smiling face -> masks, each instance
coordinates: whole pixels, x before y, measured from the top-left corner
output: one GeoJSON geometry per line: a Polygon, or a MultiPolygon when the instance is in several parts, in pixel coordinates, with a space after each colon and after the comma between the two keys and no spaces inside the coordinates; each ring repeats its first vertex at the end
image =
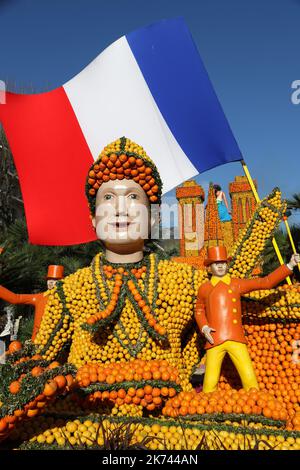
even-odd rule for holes
{"type": "Polygon", "coordinates": [[[211,264],[210,267],[212,274],[212,275],[216,276],[221,277],[225,276],[228,270],[228,266],[227,262],[219,261],[211,264]]]}
{"type": "Polygon", "coordinates": [[[93,224],[96,230],[97,237],[104,242],[105,246],[124,245],[130,245],[133,243],[143,242],[149,235],[150,211],[148,198],[145,192],[138,183],[132,180],[123,179],[123,180],[108,181],[102,184],[97,193],[96,200],[96,213],[93,219],[93,224]]]}

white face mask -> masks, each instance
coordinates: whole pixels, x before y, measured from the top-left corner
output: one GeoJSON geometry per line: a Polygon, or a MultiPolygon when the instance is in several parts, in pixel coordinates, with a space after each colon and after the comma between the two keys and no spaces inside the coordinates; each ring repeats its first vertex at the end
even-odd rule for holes
{"type": "Polygon", "coordinates": [[[210,265],[210,267],[212,275],[220,277],[222,277],[227,274],[228,268],[227,262],[215,262],[210,265]]]}
{"type": "Polygon", "coordinates": [[[102,184],[97,193],[96,200],[95,218],[93,220],[93,224],[96,230],[97,237],[105,243],[113,244],[124,245],[140,240],[144,240],[149,237],[150,229],[150,205],[146,194],[139,184],[132,180],[109,181],[102,184]]]}
{"type": "Polygon", "coordinates": [[[57,280],[49,279],[47,281],[47,287],[49,290],[54,288],[57,282],[57,280]]]}

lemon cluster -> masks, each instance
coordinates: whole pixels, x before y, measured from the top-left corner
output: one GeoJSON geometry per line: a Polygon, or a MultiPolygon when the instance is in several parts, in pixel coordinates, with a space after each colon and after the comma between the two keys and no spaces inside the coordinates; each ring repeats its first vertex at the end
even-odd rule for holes
{"type": "Polygon", "coordinates": [[[63,306],[61,302],[57,291],[55,291],[49,295],[49,299],[46,305],[40,328],[34,341],[38,348],[38,352],[44,352],[44,359],[51,360],[56,357],[59,352],[67,342],[71,339],[73,328],[70,315],[63,312],[63,306]]]}
{"type": "Polygon", "coordinates": [[[129,404],[125,404],[121,405],[117,405],[112,409],[112,413],[110,413],[114,416],[130,416],[135,417],[137,416],[142,417],[143,415],[143,408],[141,405],[129,404]]]}
{"type": "Polygon", "coordinates": [[[298,285],[284,285],[274,289],[255,291],[245,296],[245,297],[254,302],[245,301],[247,302],[242,302],[243,310],[243,314],[250,319],[263,318],[296,320],[300,318],[300,291],[298,285]]]}
{"type": "Polygon", "coordinates": [[[152,161],[150,158],[146,153],[142,146],[141,146],[127,138],[120,138],[113,142],[108,145],[103,149],[98,158],[100,160],[104,155],[108,156],[112,153],[118,153],[122,151],[123,151],[127,154],[134,153],[147,160],[152,163],[152,161]]]}
{"type": "Polygon", "coordinates": [[[286,209],[286,202],[281,200],[281,194],[279,189],[276,189],[258,205],[252,218],[249,222],[244,230],[240,235],[232,250],[232,255],[233,261],[228,272],[234,277],[243,278],[250,276],[252,271],[256,265],[268,239],[269,239],[280,221],[286,209]]]}
{"type": "MultiPolygon", "coordinates": [[[[208,426],[205,430],[200,428],[194,423],[182,425],[170,420],[153,423],[146,424],[142,421],[128,424],[128,430],[132,434],[131,445],[142,443],[147,437],[146,447],[151,450],[195,450],[204,440],[207,449],[218,449],[222,448],[228,450],[250,450],[258,447],[258,450],[300,450],[300,436],[296,433],[281,432],[263,427],[260,423],[247,423],[249,431],[245,433],[241,430],[241,423],[228,421],[224,422],[228,429],[218,429],[217,425],[208,426]]],[[[22,423],[21,427],[13,432],[10,436],[11,441],[21,439],[26,442],[40,444],[41,446],[54,445],[65,447],[69,445],[82,447],[103,446],[105,437],[112,435],[122,424],[105,419],[100,423],[89,417],[67,421],[63,419],[48,417],[39,417],[33,420],[22,423]]]]}

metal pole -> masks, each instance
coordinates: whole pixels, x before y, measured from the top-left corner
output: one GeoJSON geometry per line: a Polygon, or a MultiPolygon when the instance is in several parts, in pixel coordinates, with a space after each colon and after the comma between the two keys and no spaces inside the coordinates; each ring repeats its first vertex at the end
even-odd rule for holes
{"type": "MultiPolygon", "coordinates": [[[[256,202],[259,203],[260,199],[255,187],[254,182],[251,176],[247,166],[244,160],[241,160],[241,162],[243,169],[251,188],[255,198],[256,202]]],[[[273,237],[272,242],[272,243],[279,261],[282,266],[284,263],[283,259],[276,241],[273,237]]],[[[286,278],[288,285],[292,285],[292,283],[290,278],[289,276],[286,278]]]]}

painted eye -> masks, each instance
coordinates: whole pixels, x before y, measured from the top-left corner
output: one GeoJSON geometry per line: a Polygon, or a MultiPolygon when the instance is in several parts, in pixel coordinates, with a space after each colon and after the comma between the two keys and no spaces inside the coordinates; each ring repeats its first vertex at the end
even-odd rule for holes
{"type": "Polygon", "coordinates": [[[129,199],[136,199],[139,197],[135,194],[130,194],[129,197],[129,199]]]}
{"type": "Polygon", "coordinates": [[[104,197],[104,200],[108,200],[112,199],[112,195],[108,194],[107,193],[104,197]]]}

